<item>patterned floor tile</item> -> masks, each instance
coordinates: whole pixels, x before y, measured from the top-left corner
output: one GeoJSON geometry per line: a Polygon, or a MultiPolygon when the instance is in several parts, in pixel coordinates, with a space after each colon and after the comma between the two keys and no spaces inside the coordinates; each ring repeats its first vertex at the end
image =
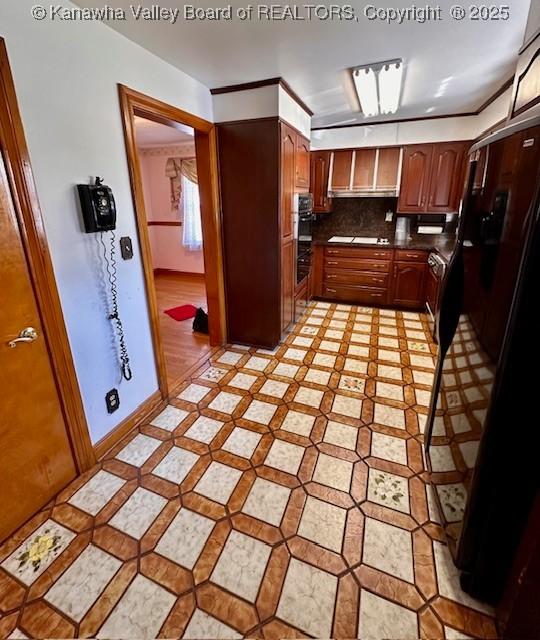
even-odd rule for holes
{"type": "Polygon", "coordinates": [[[369,472],[368,489],[368,499],[372,502],[406,513],[410,513],[408,483],[406,478],[393,474],[370,468],[369,472]]]}
{"type": "Polygon", "coordinates": [[[343,538],[346,518],[346,511],[343,509],[308,495],[301,518],[298,533],[301,536],[335,552],[341,552],[343,538]]]}
{"type": "Polygon", "coordinates": [[[231,453],[247,458],[251,458],[262,436],[255,432],[239,427],[235,427],[235,428],[224,443],[222,449],[231,453]]]}
{"type": "Polygon", "coordinates": [[[286,507],[290,496],[291,490],[288,488],[266,480],[262,478],[256,478],[245,503],[242,508],[242,511],[247,514],[276,526],[280,525],[286,507]]]}
{"type": "Polygon", "coordinates": [[[221,504],[226,504],[240,479],[242,472],[237,469],[227,466],[218,462],[213,461],[203,475],[195,487],[195,491],[221,504]]]}
{"type": "Polygon", "coordinates": [[[161,445],[161,441],[142,434],[137,434],[116,456],[117,459],[137,467],[142,466],[157,448],[161,445]]]}
{"type": "Polygon", "coordinates": [[[370,518],[366,518],[364,539],[363,562],[368,565],[402,579],[410,583],[414,583],[412,545],[411,533],[392,525],[370,518]]]}
{"type": "Polygon", "coordinates": [[[171,523],[157,544],[155,551],[179,565],[188,569],[193,568],[215,525],[214,521],[198,513],[182,508],[171,523]]]}
{"type": "Polygon", "coordinates": [[[406,465],[407,463],[406,441],[402,439],[376,432],[372,432],[371,455],[382,459],[401,464],[406,465]]]}
{"type": "Polygon", "coordinates": [[[360,599],[359,632],[358,637],[364,640],[416,640],[419,636],[417,615],[412,611],[362,589],[360,599]]]}
{"type": "Polygon", "coordinates": [[[328,421],[324,435],[323,441],[354,451],[356,450],[356,446],[358,434],[358,428],[333,421],[328,421]]]}
{"type": "Polygon", "coordinates": [[[135,539],[140,539],[148,529],[167,503],[166,499],[155,493],[139,487],[129,498],[109,522],[111,526],[122,531],[135,539]]]}
{"type": "Polygon", "coordinates": [[[152,425],[169,431],[173,431],[187,416],[188,412],[182,409],[169,405],[157,416],[149,423],[152,425]]]}
{"type": "Polygon", "coordinates": [[[179,394],[178,398],[192,403],[197,403],[201,401],[211,390],[211,388],[196,384],[191,384],[179,394]]]}
{"type": "Polygon", "coordinates": [[[106,471],[100,470],[69,499],[69,503],[82,510],[92,515],[96,515],[109,501],[120,488],[125,484],[125,480],[106,471]]]}
{"type": "Polygon", "coordinates": [[[298,472],[302,458],[304,454],[304,448],[294,444],[280,440],[275,440],[272,445],[265,460],[265,464],[269,466],[294,475],[298,472]]]}
{"type": "Polygon", "coordinates": [[[209,444],[221,429],[225,423],[205,416],[199,416],[184,434],[187,437],[204,443],[209,444]]]}
{"type": "Polygon", "coordinates": [[[242,417],[247,420],[265,425],[269,425],[277,409],[277,406],[263,401],[256,400],[252,400],[246,411],[242,417]]]}
{"type": "Polygon", "coordinates": [[[199,609],[196,609],[182,637],[187,640],[233,640],[242,638],[242,636],[228,626],[199,609]]]}
{"type": "Polygon", "coordinates": [[[257,380],[257,376],[250,374],[241,373],[237,373],[228,383],[228,387],[229,386],[246,390],[250,390],[253,385],[257,380]]]}
{"type": "Polygon", "coordinates": [[[309,437],[313,428],[315,421],[315,417],[307,414],[292,410],[289,410],[285,417],[284,421],[282,423],[280,428],[285,430],[305,437],[309,437]]]}
{"type": "Polygon", "coordinates": [[[348,492],[350,488],[353,466],[350,462],[321,453],[318,458],[313,477],[314,481],[327,486],[343,491],[348,492]]]}

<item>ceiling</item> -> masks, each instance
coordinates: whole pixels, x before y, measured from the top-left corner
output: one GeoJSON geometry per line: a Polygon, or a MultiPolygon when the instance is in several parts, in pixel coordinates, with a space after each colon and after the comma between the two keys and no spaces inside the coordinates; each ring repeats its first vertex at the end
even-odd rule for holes
{"type": "MultiPolygon", "coordinates": [[[[282,76],[314,112],[313,126],[371,122],[361,114],[346,70],[355,66],[396,58],[404,59],[405,71],[400,107],[397,114],[375,118],[379,120],[463,113],[475,110],[513,74],[517,53],[523,41],[530,0],[511,0],[509,21],[453,20],[448,13],[455,0],[439,0],[443,20],[420,23],[411,21],[390,24],[377,20],[370,21],[362,12],[367,3],[353,2],[359,21],[317,20],[276,21],[254,20],[243,22],[236,18],[230,21],[185,21],[181,19],[176,23],[135,21],[130,14],[131,0],[116,0],[114,5],[125,9],[129,17],[125,22],[115,21],[110,26],[211,88],[282,76]]],[[[402,8],[414,6],[409,0],[394,0],[375,6],[402,8]]],[[[79,6],[96,6],[95,0],[76,0],[79,6]]],[[[233,9],[246,6],[246,2],[230,1],[233,9]]],[[[167,7],[184,7],[178,0],[170,0],[167,7]]]]}
{"type": "Polygon", "coordinates": [[[178,124],[178,128],[151,121],[135,115],[135,136],[138,147],[158,146],[174,144],[178,144],[195,141],[193,137],[194,133],[192,128],[178,124]]]}

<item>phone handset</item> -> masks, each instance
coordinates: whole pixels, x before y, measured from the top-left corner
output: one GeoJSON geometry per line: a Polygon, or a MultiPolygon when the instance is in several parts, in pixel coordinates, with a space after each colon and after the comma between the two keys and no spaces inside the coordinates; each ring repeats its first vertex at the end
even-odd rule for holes
{"type": "Polygon", "coordinates": [[[119,314],[117,290],[116,241],[114,230],[116,226],[116,208],[113,194],[111,189],[105,185],[100,177],[96,177],[94,185],[77,185],[80,199],[84,225],[86,233],[100,232],[99,238],[103,251],[103,257],[109,283],[109,308],[108,319],[114,323],[117,337],[119,352],[118,356],[122,375],[127,381],[131,380],[132,375],[122,322],[119,314]],[[105,232],[110,232],[110,246],[108,251],[104,237],[105,232]]]}

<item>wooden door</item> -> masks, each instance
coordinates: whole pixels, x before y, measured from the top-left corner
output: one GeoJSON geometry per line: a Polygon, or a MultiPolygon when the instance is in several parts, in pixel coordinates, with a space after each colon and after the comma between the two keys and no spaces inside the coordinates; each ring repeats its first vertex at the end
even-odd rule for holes
{"type": "Polygon", "coordinates": [[[425,264],[406,262],[396,262],[394,265],[394,272],[393,303],[399,306],[411,308],[419,308],[423,307],[424,295],[425,264]]]}
{"type": "Polygon", "coordinates": [[[428,269],[426,277],[425,293],[425,297],[426,303],[433,314],[435,315],[437,311],[438,301],[439,280],[432,270],[428,269]]]}
{"type": "Polygon", "coordinates": [[[311,178],[310,187],[313,198],[313,210],[317,213],[324,213],[331,211],[331,201],[328,197],[328,189],[330,162],[331,151],[316,151],[310,153],[311,159],[311,178]]]}
{"type": "Polygon", "coordinates": [[[376,181],[376,190],[397,191],[398,187],[399,165],[401,148],[397,147],[390,147],[388,148],[380,148],[378,159],[376,181]]]}
{"type": "Polygon", "coordinates": [[[280,159],[281,165],[280,205],[281,213],[281,297],[282,319],[282,330],[286,329],[294,320],[295,262],[295,245],[293,235],[294,221],[293,217],[295,181],[296,174],[295,165],[295,157],[296,135],[288,126],[281,124],[281,155],[280,159]]]}
{"type": "Polygon", "coordinates": [[[2,294],[0,308],[0,387],[2,391],[2,410],[0,418],[0,450],[3,454],[0,469],[0,485],[2,489],[2,516],[0,520],[0,541],[6,537],[46,503],[77,474],[38,308],[29,271],[3,160],[0,153],[0,278],[2,294]],[[27,328],[28,339],[11,344],[27,328]]]}
{"type": "Polygon", "coordinates": [[[353,150],[341,150],[339,151],[334,151],[332,173],[330,181],[330,189],[333,191],[341,191],[350,189],[351,180],[352,158],[353,150]]]}
{"type": "Polygon", "coordinates": [[[296,170],[296,180],[295,185],[298,189],[307,190],[309,189],[310,177],[310,144],[308,140],[296,134],[295,162],[296,170]]]}
{"type": "Polygon", "coordinates": [[[462,192],[463,159],[465,147],[464,142],[456,143],[442,143],[434,145],[430,179],[429,196],[426,211],[430,213],[448,213],[457,212],[462,192]]]}
{"type": "Polygon", "coordinates": [[[374,186],[375,172],[375,161],[377,150],[375,149],[357,149],[355,153],[355,161],[353,175],[353,182],[352,186],[354,190],[361,191],[372,190],[374,186]]]}
{"type": "Polygon", "coordinates": [[[423,213],[426,209],[429,188],[430,170],[433,151],[433,145],[427,144],[425,145],[415,145],[405,147],[403,153],[402,176],[397,211],[405,213],[423,213]]]}

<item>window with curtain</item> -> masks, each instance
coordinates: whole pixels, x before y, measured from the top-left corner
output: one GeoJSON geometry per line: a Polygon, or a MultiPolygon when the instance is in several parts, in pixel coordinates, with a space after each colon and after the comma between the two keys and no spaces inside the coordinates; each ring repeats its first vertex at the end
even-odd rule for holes
{"type": "Polygon", "coordinates": [[[181,200],[183,213],[183,243],[189,250],[194,251],[202,249],[202,229],[198,185],[185,176],[182,176],[181,200]]]}

